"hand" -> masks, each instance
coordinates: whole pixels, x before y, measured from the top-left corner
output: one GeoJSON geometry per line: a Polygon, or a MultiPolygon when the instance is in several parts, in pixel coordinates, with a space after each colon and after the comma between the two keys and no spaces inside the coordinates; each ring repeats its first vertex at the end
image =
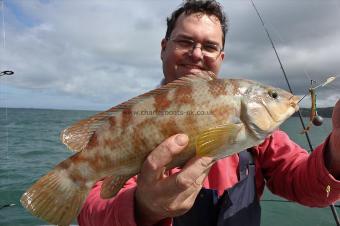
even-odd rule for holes
{"type": "Polygon", "coordinates": [[[180,153],[186,146],[188,142],[188,137],[182,133],[171,137],[166,140],[153,151],[149,154],[142,167],[141,172],[137,180],[137,187],[135,195],[136,219],[139,225],[151,225],[156,223],[163,219],[182,215],[192,207],[205,179],[207,176],[213,163],[213,159],[209,157],[195,157],[187,162],[181,171],[175,174],[169,175],[165,172],[166,166],[172,161],[173,157],[180,153]]]}
{"type": "Polygon", "coordinates": [[[331,174],[336,178],[339,179],[340,177],[340,100],[338,100],[333,110],[332,119],[332,124],[333,128],[332,133],[330,137],[329,144],[329,152],[327,156],[326,154],[326,166],[331,174]]]}

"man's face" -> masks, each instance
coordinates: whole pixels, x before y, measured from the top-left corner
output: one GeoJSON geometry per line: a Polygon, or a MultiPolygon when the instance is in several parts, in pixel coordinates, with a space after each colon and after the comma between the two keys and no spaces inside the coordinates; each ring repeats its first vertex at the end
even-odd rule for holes
{"type": "Polygon", "coordinates": [[[197,74],[203,71],[210,71],[216,74],[218,74],[220,67],[224,57],[224,52],[221,52],[215,60],[204,56],[200,48],[195,48],[191,51],[187,52],[180,51],[175,47],[176,43],[170,40],[187,39],[192,40],[197,43],[199,43],[199,46],[207,44],[216,44],[222,49],[222,35],[223,35],[220,22],[215,16],[209,16],[205,14],[196,13],[188,15],[182,13],[177,19],[175,27],[172,32],[169,40],[163,39],[161,43],[162,50],[161,51],[161,57],[163,64],[163,71],[165,78],[165,83],[167,83],[189,74],[197,74]]]}

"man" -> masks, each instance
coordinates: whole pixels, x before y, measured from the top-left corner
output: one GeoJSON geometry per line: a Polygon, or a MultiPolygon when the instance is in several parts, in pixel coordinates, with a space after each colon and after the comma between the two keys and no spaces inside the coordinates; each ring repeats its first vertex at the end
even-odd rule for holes
{"type": "MultiPolygon", "coordinates": [[[[310,155],[290,140],[284,132],[276,131],[260,145],[251,149],[215,162],[207,157],[196,157],[190,160],[181,170],[177,169],[165,173],[165,166],[188,144],[188,137],[184,134],[177,134],[167,139],[154,150],[150,154],[145,161],[139,175],[129,180],[121,191],[113,198],[109,200],[104,200],[99,197],[101,182],[97,183],[92,190],[78,218],[79,225],[223,225],[227,226],[240,225],[260,225],[260,214],[259,199],[263,192],[265,182],[273,193],[308,206],[324,207],[340,199],[340,101],[337,102],[333,115],[333,130],[330,136],[310,155]]],[[[173,13],[168,20],[168,27],[165,38],[161,42],[161,58],[163,63],[164,83],[168,83],[189,74],[203,74],[211,72],[218,74],[224,57],[224,45],[227,28],[226,19],[220,5],[214,1],[188,1],[173,13]]]]}

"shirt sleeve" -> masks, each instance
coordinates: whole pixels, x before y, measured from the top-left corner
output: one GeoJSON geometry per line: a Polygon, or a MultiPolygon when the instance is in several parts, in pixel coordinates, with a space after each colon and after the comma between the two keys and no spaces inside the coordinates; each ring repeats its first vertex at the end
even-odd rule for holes
{"type": "MultiPolygon", "coordinates": [[[[136,176],[127,181],[123,188],[120,190],[116,196],[110,199],[103,199],[100,197],[100,193],[102,181],[97,182],[93,187],[90,192],[87,198],[77,219],[80,226],[137,226],[135,218],[134,194],[136,189],[136,176]]],[[[171,226],[171,219],[167,219],[156,225],[159,226],[171,226]]]]}
{"type": "Polygon", "coordinates": [[[288,135],[282,131],[278,130],[273,133],[266,141],[257,148],[261,170],[266,180],[267,186],[272,192],[289,200],[295,201],[303,205],[314,207],[325,207],[335,202],[340,199],[340,181],[336,180],[328,171],[325,166],[324,159],[324,153],[326,149],[329,138],[322,144],[320,145],[310,154],[305,150],[289,139],[288,135]]]}

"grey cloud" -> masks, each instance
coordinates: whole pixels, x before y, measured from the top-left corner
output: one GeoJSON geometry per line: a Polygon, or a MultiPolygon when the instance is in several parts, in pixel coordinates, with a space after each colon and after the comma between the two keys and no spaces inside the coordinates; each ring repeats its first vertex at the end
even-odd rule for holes
{"type": "MultiPolygon", "coordinates": [[[[339,74],[340,70],[340,66],[338,62],[340,52],[339,31],[339,3],[335,1],[254,1],[262,16],[274,42],[294,90],[297,94],[301,94],[305,93],[309,86],[310,78],[319,81],[332,74],[339,74]]],[[[233,1],[223,1],[224,5],[230,18],[230,32],[228,37],[227,58],[223,66],[222,74],[238,74],[248,78],[254,79],[284,88],[287,88],[274,52],[269,42],[257,16],[249,1],[240,1],[236,3],[233,1]],[[236,10],[228,10],[228,5],[235,7],[236,10]]],[[[327,105],[334,104],[339,97],[339,90],[328,88],[318,90],[322,105],[327,105]]],[[[338,78],[332,85],[339,88],[340,82],[338,78]]]]}
{"type": "MultiPolygon", "coordinates": [[[[105,108],[147,91],[157,86],[162,77],[160,55],[160,41],[164,37],[166,26],[166,17],[183,1],[139,1],[133,0],[119,1],[39,1],[31,0],[23,1],[17,0],[12,3],[21,10],[25,17],[19,17],[8,10],[7,17],[7,43],[6,56],[0,54],[1,62],[16,69],[16,76],[5,82],[10,86],[30,90],[44,90],[65,97],[79,98],[83,108],[86,102],[92,110],[94,106],[105,106],[105,108]]],[[[332,74],[340,74],[340,66],[338,62],[340,55],[339,3],[331,0],[325,1],[318,0],[304,1],[279,1],[259,0],[255,2],[259,9],[273,38],[292,85],[297,94],[304,94],[309,85],[308,73],[312,79],[321,80],[332,74]]],[[[283,76],[273,50],[249,1],[226,0],[221,2],[230,18],[230,30],[227,36],[226,57],[221,73],[223,77],[236,76],[258,80],[278,87],[287,88],[283,76]]],[[[340,77],[331,86],[318,90],[321,105],[332,105],[339,98],[340,77]]]]}

